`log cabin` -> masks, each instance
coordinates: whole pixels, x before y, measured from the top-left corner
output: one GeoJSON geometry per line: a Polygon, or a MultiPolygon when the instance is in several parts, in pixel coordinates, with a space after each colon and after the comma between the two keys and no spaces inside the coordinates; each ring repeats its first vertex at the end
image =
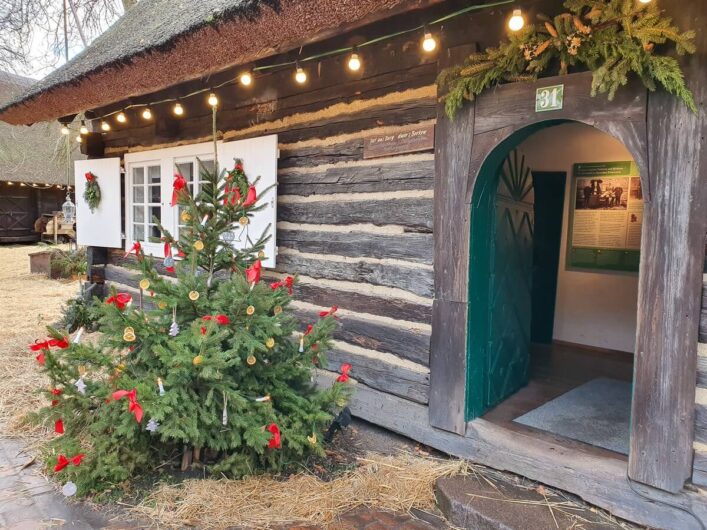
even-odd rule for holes
{"type": "MultiPolygon", "coordinates": [[[[350,362],[356,390],[351,406],[354,415],[452,455],[520,475],[572,493],[622,518],[659,528],[702,529],[707,522],[707,272],[704,267],[707,214],[705,102],[707,95],[707,15],[701,2],[658,1],[682,29],[696,29],[696,54],[678,58],[697,105],[697,113],[663,90],[650,91],[634,78],[611,99],[592,95],[592,72],[583,71],[494,86],[463,106],[453,120],[446,115],[436,81],[439,71],[506,38],[508,18],[519,8],[528,18],[562,11],[559,0],[468,2],[452,0],[211,0],[185,5],[159,0],[142,0],[81,54],[0,108],[0,119],[15,125],[83,117],[92,128],[80,143],[89,160],[77,162],[77,175],[90,170],[100,178],[104,199],[93,215],[81,204],[77,178],[79,240],[91,248],[92,280],[135,290],[139,278],[122,256],[135,240],[160,259],[162,255],[153,215],[174,232],[179,230],[178,213],[169,207],[174,170],[186,176],[194,193],[199,190],[198,165],[243,159],[246,171],[276,184],[260,223],[275,222],[267,259],[267,277],[299,276],[294,309],[304,320],[334,304],[343,318],[329,359],[331,369],[350,362]],[[355,51],[359,69],[347,64],[355,51]]],[[[322,383],[332,379],[332,371],[320,370],[322,383]]]]}
{"type": "MultiPolygon", "coordinates": [[[[42,216],[60,210],[66,196],[66,187],[73,185],[73,171],[67,177],[66,164],[61,162],[64,143],[59,135],[60,125],[54,121],[50,123],[38,123],[30,127],[13,126],[5,123],[0,123],[0,243],[30,242],[39,240],[43,229],[42,216]]],[[[35,80],[6,72],[0,72],[0,105],[28,89],[35,80]]]]}

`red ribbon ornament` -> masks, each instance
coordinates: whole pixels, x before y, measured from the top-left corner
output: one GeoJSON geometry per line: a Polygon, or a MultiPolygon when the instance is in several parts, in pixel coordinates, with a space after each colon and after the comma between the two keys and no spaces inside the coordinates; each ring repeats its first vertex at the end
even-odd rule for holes
{"type": "Polygon", "coordinates": [[[274,422],[267,427],[267,430],[273,435],[269,441],[268,448],[271,449],[277,449],[281,448],[281,434],[278,426],[274,422]]]}
{"type": "Polygon", "coordinates": [[[261,274],[262,264],[260,260],[256,260],[251,266],[246,269],[246,279],[248,283],[252,283],[257,284],[260,280],[261,274]]]}
{"type": "Polygon", "coordinates": [[[340,366],[341,375],[338,376],[336,380],[338,382],[344,383],[348,381],[349,379],[349,373],[352,367],[349,363],[345,363],[340,366]]]}
{"type": "Polygon", "coordinates": [[[244,202],[243,203],[243,207],[248,207],[254,205],[257,201],[257,196],[256,189],[254,185],[250,185],[244,202]]]}
{"type": "Polygon", "coordinates": [[[91,182],[91,181],[95,180],[95,175],[94,175],[90,172],[86,172],[85,174],[85,178],[87,182],[91,182]]]}
{"type": "Polygon", "coordinates": [[[71,464],[78,466],[82,463],[81,462],[85,455],[83,454],[78,454],[68,460],[64,455],[60,454],[57,459],[57,463],[54,468],[54,472],[59,472],[71,464]]]}
{"type": "Polygon", "coordinates": [[[283,280],[271,283],[270,286],[273,291],[279,288],[286,287],[289,295],[293,295],[293,291],[294,281],[293,277],[289,276],[283,280]]]}
{"type": "Polygon", "coordinates": [[[45,352],[49,351],[51,347],[56,347],[60,349],[65,349],[69,347],[68,340],[65,338],[61,339],[49,338],[47,340],[43,341],[36,340],[34,344],[29,345],[30,350],[34,352],[39,351],[35,358],[41,366],[45,366],[46,359],[45,352]]]}
{"type": "Polygon", "coordinates": [[[113,304],[120,310],[122,310],[129,306],[132,302],[132,296],[127,293],[118,293],[115,295],[110,297],[106,300],[106,304],[113,304]]]}
{"type": "Polygon", "coordinates": [[[173,207],[177,205],[180,194],[185,193],[188,184],[185,178],[179,173],[175,173],[174,177],[173,188],[173,192],[172,196],[171,205],[173,207]]]}
{"type": "Polygon", "coordinates": [[[64,427],[63,420],[59,419],[55,421],[55,433],[60,434],[64,434],[64,427]]]}
{"type": "Polygon", "coordinates": [[[135,388],[129,391],[125,390],[119,390],[112,393],[112,398],[117,401],[123,398],[123,397],[127,397],[129,402],[128,410],[135,415],[135,419],[139,424],[141,422],[143,415],[143,410],[137,401],[137,392],[135,388]]]}
{"type": "Polygon", "coordinates": [[[124,254],[124,258],[127,258],[131,253],[135,253],[135,254],[138,259],[142,259],[142,249],[141,245],[139,241],[136,241],[128,251],[124,254]]]}
{"type": "Polygon", "coordinates": [[[321,311],[319,314],[320,318],[323,318],[328,316],[332,316],[335,318],[339,318],[334,314],[338,311],[338,306],[334,305],[329,310],[325,311],[321,311]]]}
{"type": "Polygon", "coordinates": [[[209,321],[214,320],[217,324],[222,325],[227,325],[230,323],[230,319],[227,315],[219,314],[214,316],[210,315],[207,315],[201,318],[205,321],[209,321]]]}
{"type": "Polygon", "coordinates": [[[313,330],[313,325],[309,324],[307,327],[305,333],[304,331],[304,336],[306,336],[310,334],[313,330]]]}

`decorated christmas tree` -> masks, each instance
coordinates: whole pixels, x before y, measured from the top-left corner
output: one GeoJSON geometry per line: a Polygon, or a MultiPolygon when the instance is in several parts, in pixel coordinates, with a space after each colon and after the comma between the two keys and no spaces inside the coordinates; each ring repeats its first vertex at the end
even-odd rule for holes
{"type": "Polygon", "coordinates": [[[191,458],[205,464],[209,470],[235,477],[263,471],[282,472],[311,454],[324,455],[322,444],[324,432],[347,399],[348,365],[342,366],[342,374],[329,389],[314,387],[314,368],[322,365],[336,321],[335,310],[321,312],[320,319],[302,329],[288,311],[295,281],[291,276],[270,284],[260,280],[266,233],[243,249],[233,248],[234,233],[246,231],[251,215],[258,210],[255,182],[249,182],[239,160],[232,171],[202,171],[203,190],[193,198],[185,178],[175,174],[172,206],[179,209],[180,227],[178,239],[161,227],[165,255],[163,267],[175,277],[160,275],[152,258],[145,256],[138,242],[129,251],[135,254],[142,274],[139,296],[113,290],[99,306],[101,339],[94,344],[81,339],[82,329],[72,338],[60,330],[49,329],[49,337],[30,346],[52,383],[45,393],[49,403],[38,416],[53,425],[57,436],[46,447],[47,464],[65,486],[65,494],[97,492],[114,487],[140,474],[170,462],[187,468],[191,458]]]}

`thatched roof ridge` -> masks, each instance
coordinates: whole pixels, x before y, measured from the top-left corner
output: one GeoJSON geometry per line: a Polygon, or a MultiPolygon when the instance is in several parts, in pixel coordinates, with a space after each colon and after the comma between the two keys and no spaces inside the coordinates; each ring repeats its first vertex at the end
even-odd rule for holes
{"type": "Polygon", "coordinates": [[[333,35],[343,28],[350,28],[434,3],[439,0],[141,0],[79,55],[0,107],[0,119],[16,125],[54,119],[159,90],[183,81],[203,77],[221,70],[295,48],[302,44],[333,35]]]}

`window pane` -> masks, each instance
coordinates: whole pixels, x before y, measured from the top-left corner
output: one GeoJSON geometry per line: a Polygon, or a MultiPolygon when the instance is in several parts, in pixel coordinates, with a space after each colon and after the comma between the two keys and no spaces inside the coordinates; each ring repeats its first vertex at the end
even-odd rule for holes
{"type": "Polygon", "coordinates": [[[159,229],[156,225],[148,225],[149,227],[149,233],[150,235],[149,240],[152,242],[160,242],[161,240],[161,233],[159,229]]]}
{"type": "Polygon", "coordinates": [[[145,201],[145,194],[144,187],[140,185],[133,188],[133,201],[136,203],[144,203],[145,201]]]}
{"type": "Polygon", "coordinates": [[[150,184],[159,184],[160,182],[160,166],[149,166],[148,169],[148,179],[150,184]]]}
{"type": "Polygon", "coordinates": [[[143,224],[133,224],[133,238],[137,241],[145,241],[144,226],[143,224]]]}
{"type": "Polygon", "coordinates": [[[144,182],[144,168],[142,167],[137,167],[133,168],[133,183],[136,184],[143,184],[144,182]]]}
{"type": "Polygon", "coordinates": [[[201,166],[199,174],[201,182],[205,181],[203,173],[204,171],[213,172],[215,168],[213,160],[201,160],[201,166]]]}
{"type": "Polygon", "coordinates": [[[149,207],[149,217],[148,222],[152,222],[155,217],[159,220],[161,221],[161,207],[158,207],[153,206],[149,207]]]}
{"type": "Polygon", "coordinates": [[[193,169],[193,162],[182,162],[176,164],[177,169],[177,173],[181,174],[188,182],[192,182],[194,174],[193,169]]]}
{"type": "Polygon", "coordinates": [[[145,220],[145,216],[144,207],[142,206],[136,206],[134,207],[133,208],[133,221],[136,223],[143,223],[145,220]]]}
{"type": "Polygon", "coordinates": [[[149,199],[151,203],[160,203],[161,201],[161,190],[160,186],[156,185],[154,186],[149,186],[150,199],[149,199]]]}

